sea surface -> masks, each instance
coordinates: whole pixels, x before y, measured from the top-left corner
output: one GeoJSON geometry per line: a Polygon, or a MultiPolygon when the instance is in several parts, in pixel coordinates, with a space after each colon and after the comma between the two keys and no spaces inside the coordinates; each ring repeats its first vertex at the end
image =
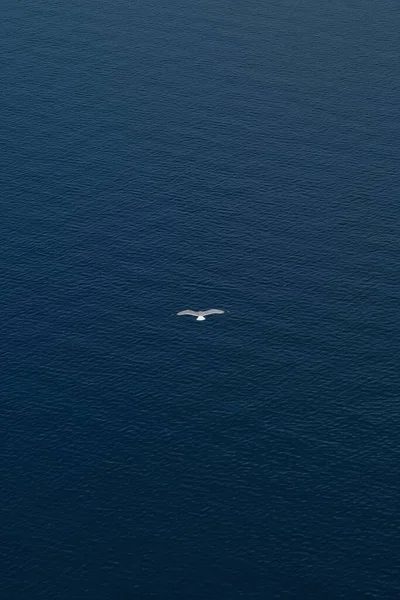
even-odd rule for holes
{"type": "Polygon", "coordinates": [[[400,598],[399,542],[400,436],[400,278],[399,273],[400,189],[400,3],[395,0],[2,0],[0,12],[0,119],[1,123],[0,276],[1,439],[0,600],[351,600],[400,598]],[[185,308],[227,310],[202,322],[173,314],[185,308]]]}

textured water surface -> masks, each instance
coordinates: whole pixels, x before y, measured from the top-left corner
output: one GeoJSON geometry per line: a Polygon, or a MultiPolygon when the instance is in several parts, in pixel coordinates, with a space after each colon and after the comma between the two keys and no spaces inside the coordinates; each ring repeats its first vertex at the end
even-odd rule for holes
{"type": "Polygon", "coordinates": [[[399,100],[399,4],[391,0],[191,0],[97,0],[3,0],[0,20],[2,155],[1,225],[1,421],[2,427],[1,598],[5,600],[130,600],[343,599],[400,598],[398,559],[399,419],[399,100]],[[230,311],[198,323],[192,318],[171,316],[177,310],[212,308],[230,311]]]}

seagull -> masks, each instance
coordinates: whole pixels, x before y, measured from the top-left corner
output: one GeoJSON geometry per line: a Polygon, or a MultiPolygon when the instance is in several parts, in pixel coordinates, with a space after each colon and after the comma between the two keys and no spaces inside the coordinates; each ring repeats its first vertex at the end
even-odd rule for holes
{"type": "Polygon", "coordinates": [[[195,311],[188,309],[189,310],[184,310],[177,313],[178,316],[183,315],[188,315],[195,316],[197,321],[204,321],[206,316],[208,315],[215,314],[222,314],[226,311],[217,309],[211,309],[203,311],[195,311]]]}

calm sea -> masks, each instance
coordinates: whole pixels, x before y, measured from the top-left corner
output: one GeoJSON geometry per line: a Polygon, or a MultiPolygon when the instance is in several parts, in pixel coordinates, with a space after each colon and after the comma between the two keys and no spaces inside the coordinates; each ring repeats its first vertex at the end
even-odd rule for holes
{"type": "Polygon", "coordinates": [[[399,300],[400,4],[391,0],[2,0],[0,23],[1,190],[0,285],[1,426],[0,591],[1,600],[330,600],[399,599],[400,371],[399,300]],[[229,311],[198,324],[193,318],[172,316],[178,310],[213,308],[229,311]]]}

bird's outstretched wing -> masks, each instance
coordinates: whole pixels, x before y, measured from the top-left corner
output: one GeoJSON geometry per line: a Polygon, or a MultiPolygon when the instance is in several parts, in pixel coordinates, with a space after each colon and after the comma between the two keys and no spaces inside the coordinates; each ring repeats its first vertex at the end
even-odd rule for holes
{"type": "Polygon", "coordinates": [[[214,314],[222,314],[226,311],[223,310],[215,309],[208,309],[210,310],[202,311],[201,312],[202,316],[204,316],[214,314]]]}
{"type": "Polygon", "coordinates": [[[199,316],[199,313],[195,311],[191,310],[187,309],[189,310],[184,310],[177,313],[175,314],[180,315],[186,315],[199,316]]]}

